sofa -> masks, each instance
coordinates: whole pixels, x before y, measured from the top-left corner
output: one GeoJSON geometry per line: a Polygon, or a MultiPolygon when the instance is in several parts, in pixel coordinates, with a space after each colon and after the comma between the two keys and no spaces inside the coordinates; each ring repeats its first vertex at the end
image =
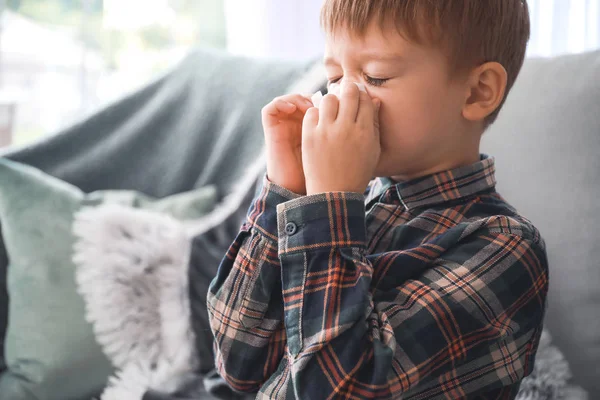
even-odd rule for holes
{"type": "Polygon", "coordinates": [[[545,322],[557,345],[565,354],[572,368],[575,380],[589,391],[591,400],[600,397],[600,262],[596,257],[600,244],[599,238],[600,208],[596,200],[600,194],[600,160],[598,156],[600,149],[600,51],[554,58],[527,60],[499,119],[484,136],[483,149],[497,158],[498,190],[539,228],[547,244],[550,267],[550,288],[545,322]]]}
{"type": "MultiPolygon", "coordinates": [[[[197,50],[171,71],[146,86],[66,130],[32,145],[0,151],[0,225],[3,234],[0,249],[0,382],[0,400],[51,399],[78,400],[101,394],[109,376],[127,363],[105,340],[107,328],[100,325],[89,304],[92,294],[82,289],[85,276],[103,280],[102,275],[77,275],[77,263],[72,262],[71,224],[77,210],[107,203],[159,213],[165,213],[178,220],[206,222],[214,211],[239,196],[240,178],[253,168],[252,183],[262,170],[260,108],[273,97],[291,91],[309,92],[324,88],[323,72],[317,61],[293,62],[247,59],[209,50],[197,50]]],[[[561,399],[600,398],[600,267],[594,256],[599,247],[600,208],[595,201],[600,193],[600,163],[597,154],[600,149],[600,52],[545,59],[528,59],[498,119],[484,135],[483,151],[496,157],[499,191],[540,229],[546,241],[550,264],[550,290],[545,325],[547,333],[544,340],[554,346],[540,355],[535,377],[522,386],[522,399],[561,399]]],[[[205,277],[189,276],[191,292],[200,280],[204,289],[220,257],[239,225],[249,198],[246,192],[245,201],[235,202],[225,223],[200,237],[207,248],[213,246],[214,260],[205,277]]],[[[235,398],[235,394],[222,390],[211,363],[210,335],[205,328],[195,327],[195,349],[200,355],[192,367],[203,375],[199,398],[235,398]]],[[[160,352],[152,342],[132,338],[128,355],[160,352]]],[[[149,382],[139,390],[139,394],[154,386],[149,382]]],[[[183,309],[182,318],[191,318],[183,309]]],[[[121,369],[120,380],[128,373],[121,369]]]]}

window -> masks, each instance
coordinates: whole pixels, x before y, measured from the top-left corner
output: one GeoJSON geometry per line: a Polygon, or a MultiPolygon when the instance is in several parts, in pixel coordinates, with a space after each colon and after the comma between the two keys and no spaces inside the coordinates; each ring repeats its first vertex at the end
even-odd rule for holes
{"type": "Polygon", "coordinates": [[[600,0],[528,0],[531,18],[531,39],[529,43],[528,52],[530,56],[540,56],[544,57],[588,51],[600,48],[600,0]]]}
{"type": "Polygon", "coordinates": [[[106,104],[144,84],[182,59],[192,46],[200,45],[221,48],[226,47],[226,36],[223,0],[0,0],[0,146],[10,144],[24,144],[40,137],[57,131],[82,118],[106,104]]]}

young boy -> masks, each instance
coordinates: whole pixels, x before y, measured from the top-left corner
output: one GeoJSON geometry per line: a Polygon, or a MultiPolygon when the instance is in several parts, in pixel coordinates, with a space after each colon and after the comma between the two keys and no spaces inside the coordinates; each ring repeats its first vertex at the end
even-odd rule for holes
{"type": "Polygon", "coordinates": [[[522,379],[531,373],[542,327],[548,284],[548,268],[544,245],[538,231],[495,191],[494,159],[479,153],[481,135],[496,117],[522,65],[529,34],[529,18],[526,0],[325,0],[321,18],[327,37],[325,62],[330,83],[341,83],[341,95],[326,95],[318,109],[302,95],[280,96],[262,110],[267,150],[267,174],[261,194],[254,200],[242,229],[222,263],[209,291],[208,304],[219,372],[235,390],[259,393],[257,398],[298,399],[366,398],[381,399],[515,399],[522,379]],[[355,83],[365,84],[365,93],[355,83]]]}

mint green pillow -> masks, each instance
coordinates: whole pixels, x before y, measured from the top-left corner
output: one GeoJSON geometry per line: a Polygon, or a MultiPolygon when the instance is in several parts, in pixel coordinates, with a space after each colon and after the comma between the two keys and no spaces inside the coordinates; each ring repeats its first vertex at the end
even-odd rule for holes
{"type": "Polygon", "coordinates": [[[9,259],[7,282],[9,297],[8,311],[9,317],[5,343],[5,356],[8,369],[0,377],[0,398],[14,400],[85,400],[102,391],[113,368],[95,340],[92,326],[85,319],[85,304],[77,291],[75,279],[75,266],[72,260],[74,237],[71,231],[74,213],[86,206],[113,203],[167,213],[178,219],[194,219],[203,216],[213,208],[217,200],[216,188],[208,187],[158,200],[132,191],[105,191],[86,194],[75,187],[28,166],[0,158],[0,217],[2,232],[9,259]]]}

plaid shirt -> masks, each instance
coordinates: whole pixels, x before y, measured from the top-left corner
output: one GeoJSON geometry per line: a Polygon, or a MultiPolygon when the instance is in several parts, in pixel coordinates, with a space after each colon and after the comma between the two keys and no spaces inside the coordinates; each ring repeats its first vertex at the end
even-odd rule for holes
{"type": "Polygon", "coordinates": [[[531,373],[542,327],[548,284],[548,268],[544,242],[535,227],[521,216],[496,193],[494,160],[483,155],[479,163],[407,182],[395,183],[385,177],[372,180],[365,194],[334,192],[301,197],[264,179],[263,189],[249,209],[247,219],[223,260],[208,292],[208,308],[215,341],[216,363],[220,374],[237,391],[258,392],[258,399],[392,399],[515,399],[522,379],[531,373]]]}

